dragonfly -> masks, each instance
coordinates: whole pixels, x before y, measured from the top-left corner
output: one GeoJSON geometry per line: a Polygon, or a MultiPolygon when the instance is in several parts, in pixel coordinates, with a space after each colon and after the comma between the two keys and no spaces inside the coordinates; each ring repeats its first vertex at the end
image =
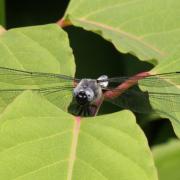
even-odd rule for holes
{"type": "MultiPolygon", "coordinates": [[[[142,113],[148,113],[152,111],[159,111],[158,107],[154,108],[151,104],[151,102],[159,102],[159,104],[165,104],[166,108],[164,111],[168,110],[172,112],[180,111],[180,94],[179,90],[180,80],[180,72],[173,72],[157,74],[151,74],[147,72],[143,72],[133,76],[108,77],[107,75],[103,75],[96,79],[86,78],[81,79],[61,74],[28,71],[24,70],[16,69],[5,67],[0,67],[0,98],[5,99],[11,100],[24,91],[29,90],[42,94],[44,96],[54,96],[56,100],[60,103],[62,99],[57,97],[62,97],[63,92],[70,92],[72,95],[72,106],[74,109],[73,114],[80,116],[92,116],[96,115],[101,105],[105,100],[116,105],[122,108],[129,109],[135,112],[142,113]],[[154,88],[157,90],[152,92],[148,90],[143,91],[137,86],[144,87],[151,89],[154,88]],[[165,89],[171,89],[171,87],[176,87],[177,91],[173,92],[165,89]]],[[[160,109],[163,111],[163,107],[160,109]]]]}

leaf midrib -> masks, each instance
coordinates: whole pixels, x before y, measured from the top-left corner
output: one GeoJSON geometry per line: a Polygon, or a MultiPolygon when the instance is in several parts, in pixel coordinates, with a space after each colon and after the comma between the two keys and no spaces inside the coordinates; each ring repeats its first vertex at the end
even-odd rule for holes
{"type": "Polygon", "coordinates": [[[147,42],[142,41],[142,39],[136,36],[134,36],[134,35],[116,28],[114,28],[108,25],[100,23],[101,22],[97,22],[90,20],[89,20],[82,18],[76,19],[78,18],[71,18],[73,22],[74,21],[81,23],[86,23],[92,25],[96,27],[105,29],[109,31],[116,32],[123,35],[124,36],[125,36],[129,39],[131,39],[137,42],[138,42],[144,46],[145,46],[155,52],[161,56],[165,56],[163,55],[167,54],[156,47],[151,45],[152,44],[148,44],[147,42]]]}
{"type": "Polygon", "coordinates": [[[73,132],[72,137],[72,141],[70,151],[69,160],[68,169],[67,180],[72,180],[73,170],[74,165],[76,158],[76,154],[78,141],[79,133],[80,129],[81,121],[80,117],[75,117],[74,121],[73,132]]]}

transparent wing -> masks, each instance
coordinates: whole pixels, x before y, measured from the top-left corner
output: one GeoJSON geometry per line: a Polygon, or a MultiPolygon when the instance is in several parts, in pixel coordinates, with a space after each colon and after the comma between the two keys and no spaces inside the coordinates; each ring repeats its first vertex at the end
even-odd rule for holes
{"type": "Polygon", "coordinates": [[[79,80],[69,76],[58,74],[49,73],[35,72],[26,71],[14,69],[2,67],[0,67],[0,83],[10,84],[15,85],[36,85],[41,86],[55,84],[61,84],[65,85],[72,84],[74,80],[75,81],[79,81],[79,80]]]}
{"type": "Polygon", "coordinates": [[[72,87],[70,86],[54,86],[56,87],[42,88],[24,89],[0,89],[0,110],[2,110],[10,103],[19,95],[23,92],[27,90],[29,90],[40,94],[41,95],[45,96],[48,100],[60,108],[66,111],[67,110],[70,103],[72,99],[72,87]]]}
{"type": "Polygon", "coordinates": [[[27,90],[34,91],[32,92],[38,93],[43,96],[48,100],[59,108],[65,111],[78,116],[90,116],[93,107],[83,107],[77,104],[72,95],[72,86],[65,86],[59,87],[61,86],[58,86],[54,87],[42,88],[24,89],[0,89],[0,112],[4,110],[5,107],[9,104],[18,96],[23,92],[27,90]]]}
{"type": "Polygon", "coordinates": [[[105,99],[108,101],[120,107],[127,109],[129,109],[135,112],[142,113],[147,113],[151,112],[155,110],[156,111],[175,112],[179,112],[180,110],[180,94],[173,93],[153,92],[143,92],[137,89],[134,89],[132,88],[127,90],[118,97],[113,99],[105,99]]]}
{"type": "MultiPolygon", "coordinates": [[[[19,95],[23,92],[27,90],[28,90],[41,94],[51,102],[57,106],[61,109],[68,111],[68,108],[72,100],[72,90],[80,80],[69,76],[58,74],[48,73],[38,72],[34,72],[21,70],[3,67],[0,67],[0,111],[2,110],[10,103],[19,95]]],[[[79,114],[79,109],[73,109],[73,113],[75,114],[79,114]]],[[[74,108],[76,108],[75,105],[74,108]]]]}
{"type": "Polygon", "coordinates": [[[115,85],[113,86],[119,85],[121,83],[126,82],[124,81],[129,80],[133,82],[138,82],[139,85],[151,87],[151,86],[158,87],[164,87],[173,86],[174,84],[179,85],[180,85],[180,72],[174,72],[170,73],[166,73],[153,75],[147,76],[149,77],[144,77],[139,75],[133,77],[127,76],[123,77],[119,77],[109,78],[108,81],[111,85],[111,83],[115,85]],[[139,80],[140,79],[142,80],[139,80]]]}

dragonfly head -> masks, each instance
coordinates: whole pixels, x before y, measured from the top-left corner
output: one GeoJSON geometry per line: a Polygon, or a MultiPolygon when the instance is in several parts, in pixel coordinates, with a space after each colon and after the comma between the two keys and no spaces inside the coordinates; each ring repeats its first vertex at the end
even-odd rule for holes
{"type": "Polygon", "coordinates": [[[78,104],[83,105],[85,105],[91,103],[94,98],[94,92],[91,90],[93,89],[87,88],[83,89],[81,89],[78,91],[74,90],[74,96],[78,104]]]}
{"type": "Polygon", "coordinates": [[[101,96],[102,95],[102,91],[101,87],[97,81],[96,79],[82,79],[76,87],[74,88],[73,93],[74,98],[75,98],[77,103],[81,105],[87,105],[95,103],[101,96]]]}

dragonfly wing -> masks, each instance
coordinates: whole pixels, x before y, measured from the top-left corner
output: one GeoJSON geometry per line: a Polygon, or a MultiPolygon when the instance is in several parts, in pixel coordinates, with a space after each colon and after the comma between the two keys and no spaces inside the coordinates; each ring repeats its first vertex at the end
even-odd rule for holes
{"type": "Polygon", "coordinates": [[[169,111],[167,112],[180,112],[180,94],[176,93],[169,93],[163,92],[165,93],[159,92],[157,93],[153,92],[149,92],[150,101],[152,106],[153,106],[153,108],[159,111],[165,112],[169,111]]]}
{"type": "Polygon", "coordinates": [[[137,83],[142,86],[152,87],[167,87],[176,85],[180,85],[180,72],[174,72],[170,73],[165,73],[161,74],[151,75],[144,77],[140,75],[132,76],[133,77],[128,76],[122,77],[109,78],[108,81],[110,85],[115,87],[124,82],[128,80],[130,82],[132,82],[132,84],[137,83]]]}
{"type": "Polygon", "coordinates": [[[72,87],[68,87],[70,86],[66,87],[62,87],[50,88],[47,90],[41,90],[40,93],[44,96],[52,103],[61,109],[65,111],[68,111],[68,107],[72,100],[72,87]]]}
{"type": "Polygon", "coordinates": [[[2,110],[9,104],[18,96],[23,92],[27,90],[34,91],[32,92],[38,93],[43,96],[51,102],[60,108],[60,109],[67,110],[70,103],[72,99],[72,87],[66,86],[68,87],[65,86],[61,87],[56,87],[44,88],[26,89],[0,89],[0,110],[2,110]]]}
{"type": "Polygon", "coordinates": [[[65,111],[67,111],[74,115],[79,116],[91,116],[92,112],[92,110],[96,107],[87,106],[83,106],[78,104],[72,94],[72,88],[66,87],[68,88],[64,88],[60,87],[62,88],[50,88],[49,90],[41,91],[40,93],[44,95],[48,100],[61,109],[65,111]]]}
{"type": "Polygon", "coordinates": [[[143,92],[136,89],[131,88],[126,91],[121,95],[120,96],[113,99],[108,99],[106,100],[116,105],[126,109],[129,109],[135,112],[142,113],[147,113],[155,111],[168,112],[166,111],[173,112],[179,112],[180,110],[180,94],[167,93],[163,93],[159,92],[158,93],[152,92],[143,92]]]}
{"type": "Polygon", "coordinates": [[[153,110],[150,104],[149,100],[149,96],[147,92],[136,91],[131,89],[128,89],[127,91],[123,93],[119,96],[115,98],[111,99],[107,99],[105,100],[122,108],[123,108],[131,110],[134,112],[143,113],[148,113],[153,111],[153,110]]]}
{"type": "Polygon", "coordinates": [[[164,87],[175,86],[180,85],[180,72],[174,72],[172,73],[168,73],[153,75],[150,76],[140,80],[138,82],[139,85],[150,87],[161,87],[159,88],[164,87]]]}
{"type": "Polygon", "coordinates": [[[78,81],[78,80],[73,78],[73,77],[68,76],[59,74],[48,73],[38,72],[33,72],[20,70],[2,67],[0,67],[0,82],[2,87],[2,85],[5,87],[9,87],[11,84],[13,88],[16,85],[21,86],[19,85],[27,86],[31,86],[35,85],[41,87],[48,85],[48,86],[52,85],[57,84],[65,86],[69,85],[73,85],[73,81],[78,81]],[[7,86],[6,85],[7,83],[7,86]]]}

